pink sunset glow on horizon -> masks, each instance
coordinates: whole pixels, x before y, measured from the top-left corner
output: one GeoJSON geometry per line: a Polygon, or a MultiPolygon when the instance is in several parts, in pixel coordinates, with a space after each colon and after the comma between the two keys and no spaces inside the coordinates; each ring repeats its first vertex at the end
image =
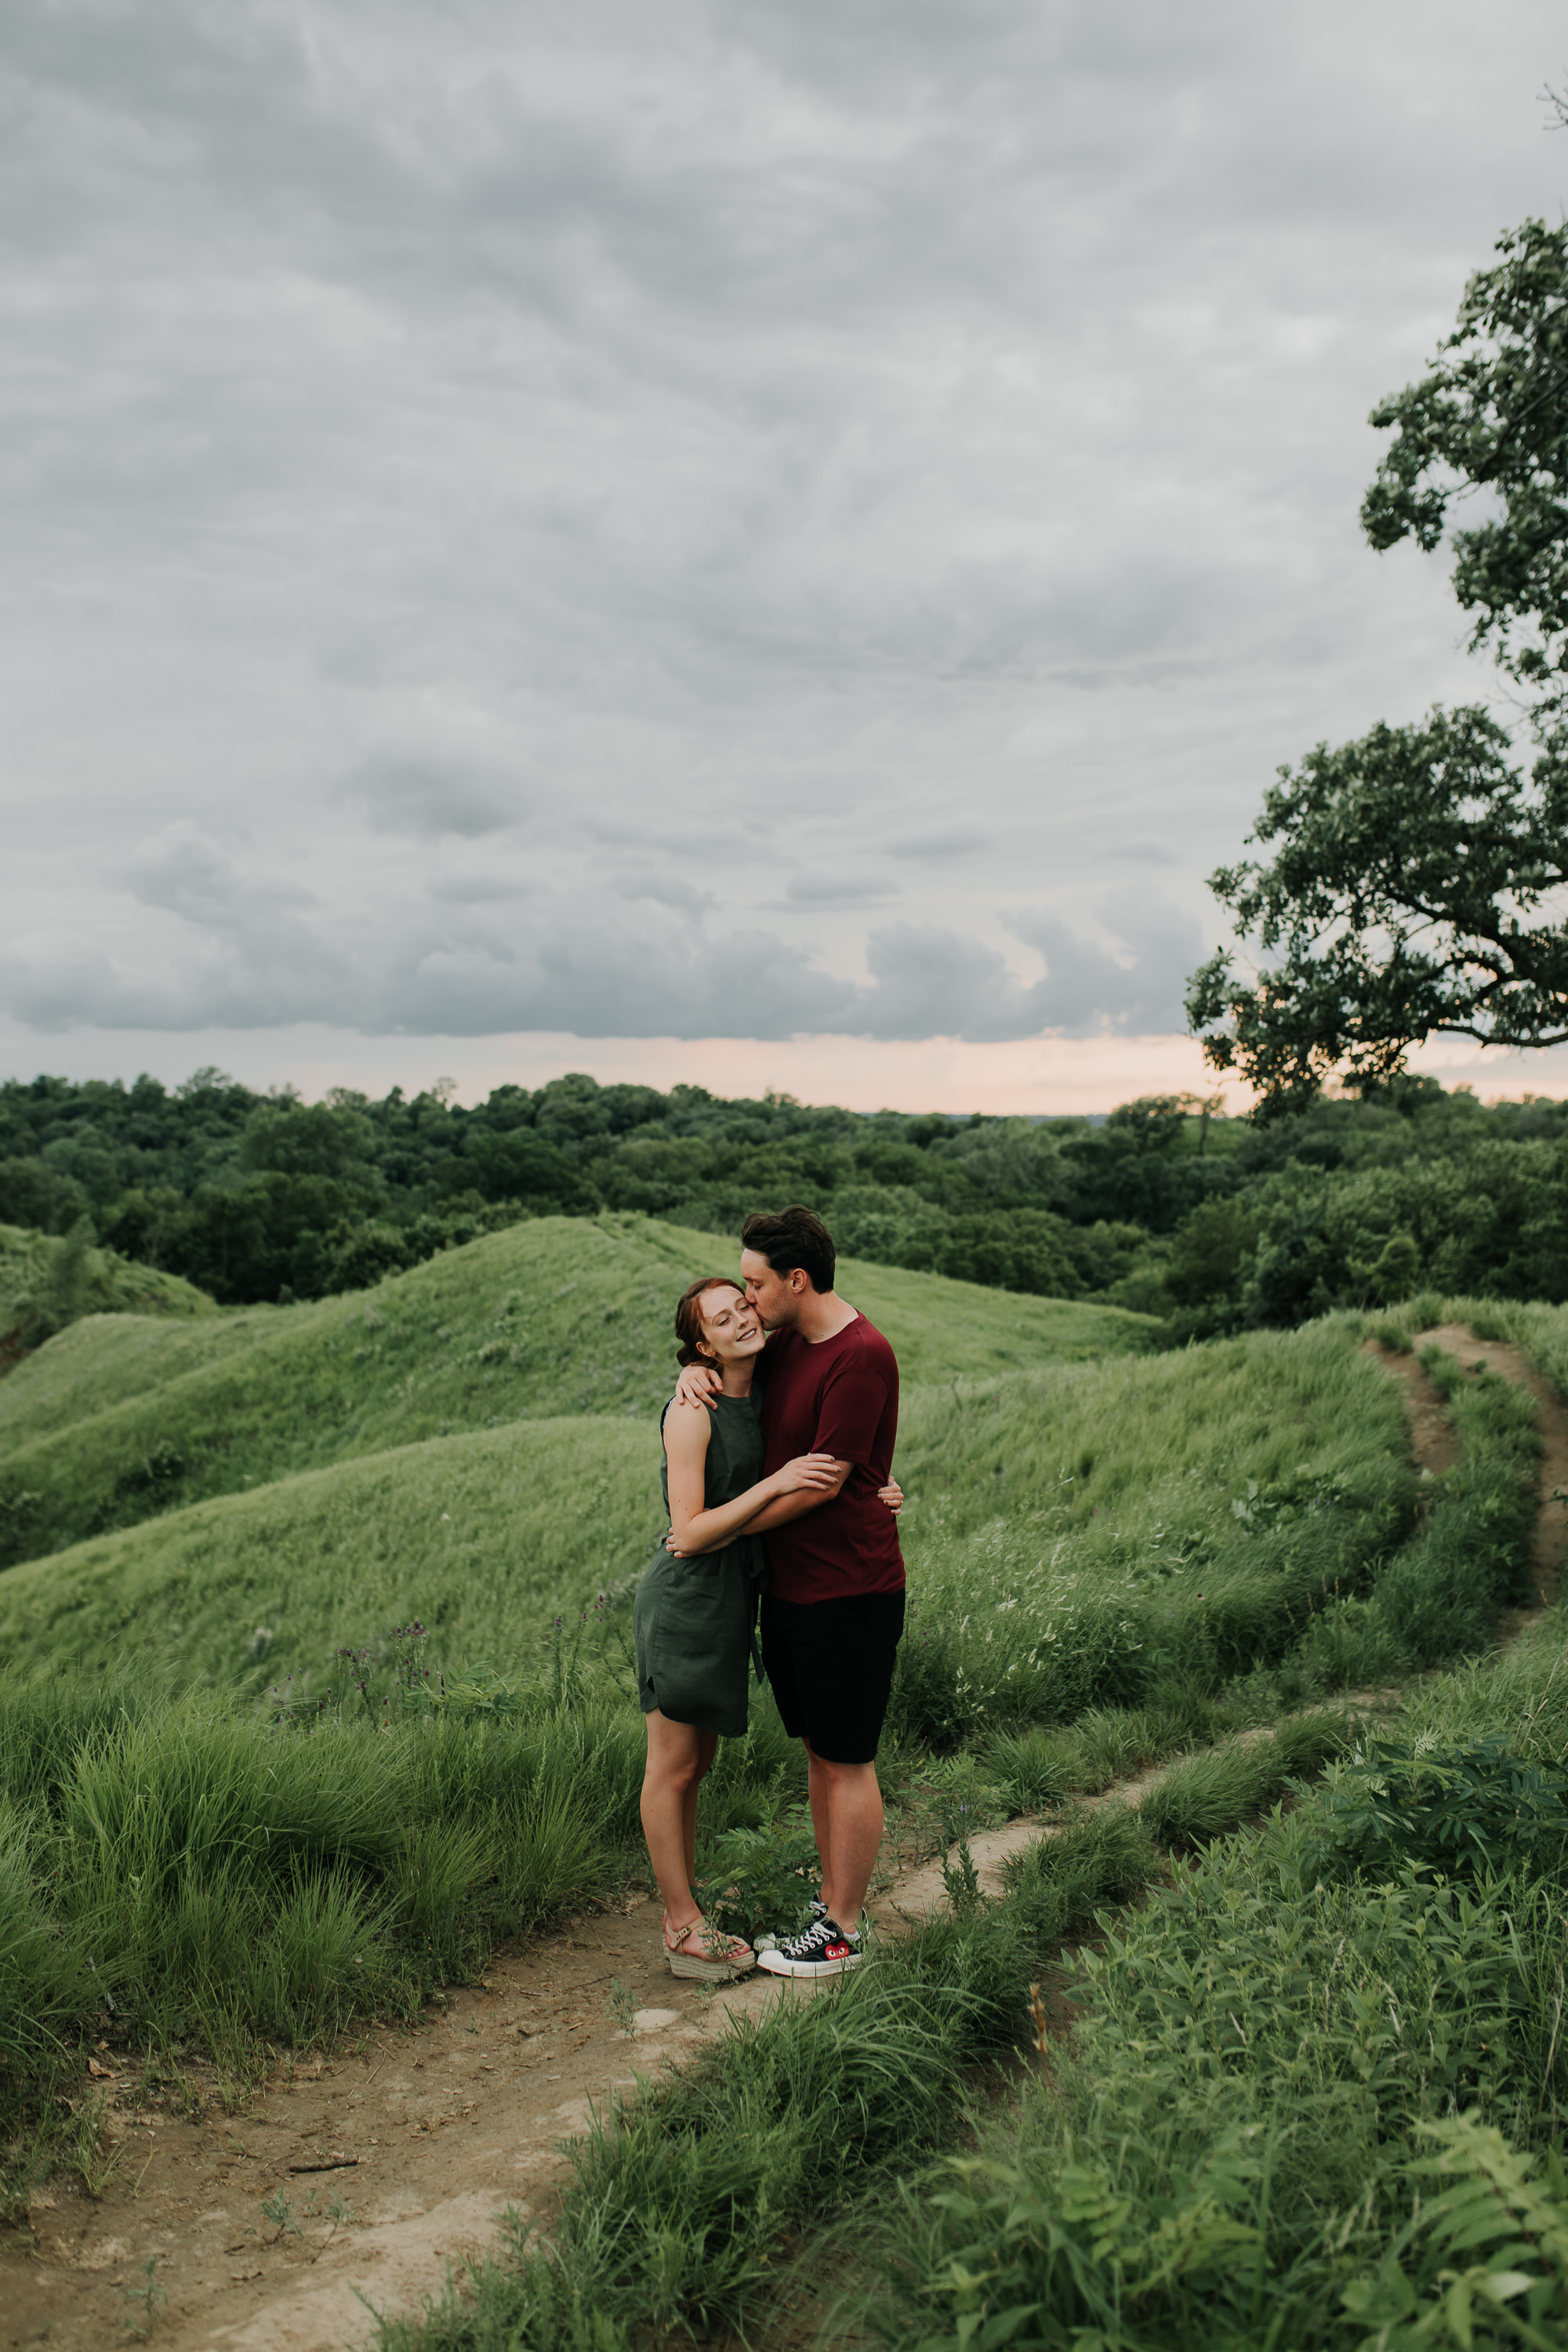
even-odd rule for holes
{"type": "MultiPolygon", "coordinates": [[[[584,1071],[604,1085],[698,1086],[719,1097],[756,1098],[771,1091],[853,1109],[1047,1117],[1099,1115],[1139,1096],[1184,1092],[1220,1100],[1226,1115],[1244,1115],[1251,1094],[1235,1076],[1209,1070],[1195,1039],[1184,1035],[1046,1037],[984,1044],[941,1037],[903,1043],[833,1035],[765,1041],[729,1038],[584,1038],[562,1032],[483,1037],[363,1036],[310,1024],[283,1029],[179,1033],[76,1029],[47,1039],[15,1029],[0,1033],[0,1077],[26,1081],[44,1072],[79,1081],[95,1076],[129,1082],[144,1070],[174,1087],[204,1065],[215,1066],[257,1090],[289,1086],[311,1101],[338,1087],[378,1097],[399,1086],[409,1096],[449,1079],[458,1101],[471,1105],[509,1082],[534,1089],[569,1071],[584,1071]]],[[[1413,1067],[1488,1099],[1568,1096],[1568,1046],[1532,1054],[1486,1052],[1458,1039],[1436,1041],[1413,1056],[1413,1067]]]]}

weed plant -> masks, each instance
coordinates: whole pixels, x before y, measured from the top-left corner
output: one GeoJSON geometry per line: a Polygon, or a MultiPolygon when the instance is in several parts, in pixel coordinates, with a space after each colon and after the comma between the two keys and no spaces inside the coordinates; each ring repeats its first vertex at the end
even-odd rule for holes
{"type": "Polygon", "coordinates": [[[1321,1825],[1307,1867],[1316,1875],[1387,1877],[1409,1864],[1452,1878],[1479,1878],[1507,1873],[1523,1864],[1533,1876],[1561,1878],[1568,1857],[1568,1774],[1516,1754],[1496,1731],[1476,1740],[1443,1740],[1431,1731],[1413,1738],[1384,1735],[1369,1738],[1334,1774],[1315,1818],[1321,1825]]]}
{"type": "Polygon", "coordinates": [[[1299,1864],[1310,1822],[1278,1818],[1265,1832],[1211,1849],[1142,1910],[1102,1926],[1100,1947],[1081,1953],[1073,2042],[1051,2050],[1052,2080],[1035,2083],[976,2158],[950,2164],[902,2199],[878,2293],[859,2315],[885,2341],[942,2347],[1005,2340],[1031,2314],[1030,2344],[1080,2347],[1091,2330],[1107,2347],[1361,2344],[1350,2308],[1383,2278],[1411,2212],[1411,2174],[1427,2129],[1466,2114],[1529,2156],[1548,2145],[1568,2075],[1552,2035],[1560,1992],[1536,1963],[1554,1944],[1549,1890],[1510,1879],[1477,1895],[1405,1877],[1377,1889],[1309,1887],[1299,1864]]]}

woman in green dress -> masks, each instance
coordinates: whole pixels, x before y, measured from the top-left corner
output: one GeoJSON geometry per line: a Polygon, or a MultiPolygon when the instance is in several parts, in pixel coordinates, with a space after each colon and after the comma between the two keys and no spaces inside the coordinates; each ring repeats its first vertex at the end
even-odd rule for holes
{"type": "Polygon", "coordinates": [[[740,1282],[720,1276],[689,1284],[675,1311],[681,1363],[710,1363],[721,1377],[711,1412],[666,1414],[662,1476],[676,1553],[663,1546],[638,1582],[633,1616],[640,1702],[647,1719],[648,1747],[640,1814],[664,1907],[664,1944],[675,1975],[723,1981],[752,1966],[754,1956],[745,1942],[721,1935],[705,1921],[692,1891],[698,1790],[713,1759],[720,1736],[743,1737],[747,1727],[747,1680],[764,1557],[755,1524],[772,1502],[805,1488],[836,1492],[848,1468],[822,1454],[799,1457],[763,1479],[760,1391],[753,1392],[753,1373],[766,1341],[763,1327],[740,1282]]]}

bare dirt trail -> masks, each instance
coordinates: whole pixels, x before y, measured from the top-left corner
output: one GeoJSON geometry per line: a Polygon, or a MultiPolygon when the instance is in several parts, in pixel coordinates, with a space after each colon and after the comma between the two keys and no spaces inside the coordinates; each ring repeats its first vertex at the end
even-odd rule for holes
{"type": "MultiPolygon", "coordinates": [[[[680,2061],[737,2014],[760,2015],[773,2000],[810,1995],[761,1975],[715,1995],[668,1976],[660,1953],[658,1905],[651,1899],[579,1919],[559,1933],[497,1957],[482,1986],[455,1993],[414,2027],[377,2029],[353,2052],[283,2067],[238,2116],[214,2111],[208,2070],[188,2066],[188,2082],[209,2098],[198,2120],[185,2120],[166,2097],[142,2095],[139,2071],[105,2051],[83,2092],[107,2095],[115,2170],[98,2199],[62,2180],[34,2201],[30,2230],[0,2239],[0,2347],[50,2344],[51,2352],[99,2352],[144,2318],[145,2263],[163,2294],[152,2339],[169,2352],[331,2352],[370,2336],[374,2314],[416,2310],[466,2258],[493,2244],[499,2217],[510,2206],[548,2229],[568,2162],[561,2143],[662,2063],[680,2061]],[[622,2032],[611,2004],[617,1980],[637,2005],[632,2034],[622,2032]],[[279,2194],[294,2203],[282,2230],[260,2210],[279,2194]],[[334,2191],[353,2216],[333,2231],[323,2211],[334,2191]]],[[[1543,1444],[1542,1496],[1568,1484],[1568,1412],[1516,1349],[1445,1326],[1423,1334],[1468,1364],[1483,1361],[1535,1394],[1543,1444]]],[[[1440,1397],[1413,1358],[1373,1350],[1406,1385],[1416,1462],[1437,1474],[1458,1451],[1440,1397]]],[[[940,1863],[904,1871],[870,1905],[879,1926],[894,1934],[945,1900],[940,1863]]],[[[1041,1834],[1040,1822],[1022,1819],[971,1841],[984,1886],[997,1893],[1001,1864],[1041,1834]]],[[[1568,1510],[1547,1500],[1539,1516],[1535,1566],[1543,1601],[1554,1591],[1568,1541],[1568,1510]]],[[[1156,1775],[1148,1771],[1095,1801],[1136,1801],[1156,1775]]],[[[1367,1692],[1348,1702],[1377,1706],[1398,1694],[1367,1692]]]]}
{"type": "MultiPolygon", "coordinates": [[[[1538,1599],[1534,1608],[1509,1612],[1502,1630],[1506,1638],[1537,1619],[1555,1597],[1568,1548],[1568,1507],[1557,1498],[1558,1489],[1568,1495],[1568,1411],[1550,1383],[1512,1343],[1479,1339],[1464,1325],[1446,1324],[1420,1332],[1414,1340],[1415,1349],[1435,1344],[1469,1369],[1481,1363],[1535,1398],[1537,1429],[1542,1442],[1539,1507],[1532,1548],[1532,1567],[1538,1599]]],[[[1436,1390],[1415,1359],[1369,1343],[1369,1352],[1405,1381],[1411,1413],[1413,1447],[1418,1465],[1436,1475],[1457,1460],[1458,1442],[1436,1390]]]]}

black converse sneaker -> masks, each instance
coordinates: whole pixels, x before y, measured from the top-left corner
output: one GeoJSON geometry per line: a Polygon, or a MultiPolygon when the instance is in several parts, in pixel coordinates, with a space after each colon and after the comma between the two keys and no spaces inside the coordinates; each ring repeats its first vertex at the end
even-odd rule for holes
{"type": "MultiPolygon", "coordinates": [[[[830,1916],[819,1892],[810,1896],[807,1908],[810,1919],[814,1922],[826,1918],[830,1916]]],[[[868,1925],[867,1915],[863,1906],[860,1914],[858,1934],[863,1937],[868,1925]]]]}
{"type": "Polygon", "coordinates": [[[858,1964],[864,1956],[860,1937],[847,1935],[831,1917],[825,1916],[816,1919],[800,1935],[785,1939],[774,1948],[757,1952],[757,1965],[766,1972],[792,1978],[816,1978],[836,1976],[858,1964]]]}

